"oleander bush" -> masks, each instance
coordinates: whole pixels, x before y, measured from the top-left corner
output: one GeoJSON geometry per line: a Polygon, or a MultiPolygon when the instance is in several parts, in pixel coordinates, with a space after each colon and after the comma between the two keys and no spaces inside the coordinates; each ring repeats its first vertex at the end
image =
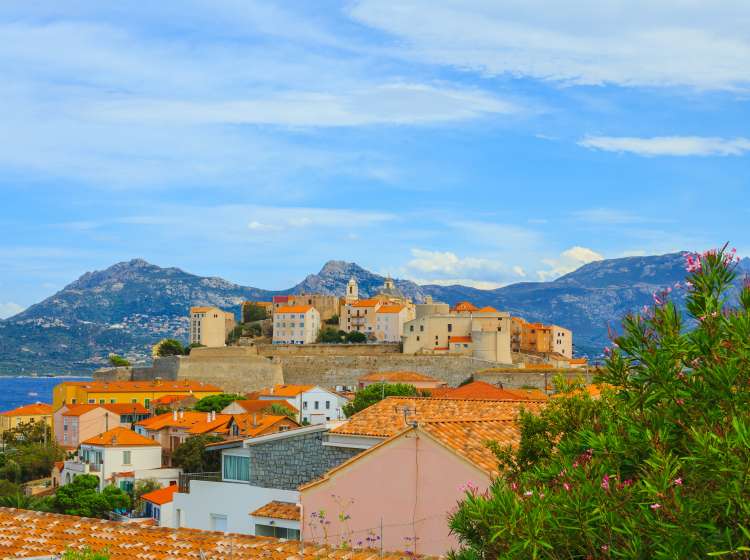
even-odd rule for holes
{"type": "Polygon", "coordinates": [[[750,558],[750,281],[734,289],[736,258],[725,248],[687,257],[687,282],[674,288],[684,290],[688,318],[683,317],[667,291],[654,295],[654,305],[623,319],[622,335],[613,336],[613,347],[597,380],[609,388],[596,400],[574,386],[566,397],[554,399],[540,415],[521,414],[521,442],[516,449],[495,447],[502,473],[486,493],[470,488],[449,521],[461,544],[453,556],[458,559],[533,558],[555,559],[636,558],[750,558]]]}

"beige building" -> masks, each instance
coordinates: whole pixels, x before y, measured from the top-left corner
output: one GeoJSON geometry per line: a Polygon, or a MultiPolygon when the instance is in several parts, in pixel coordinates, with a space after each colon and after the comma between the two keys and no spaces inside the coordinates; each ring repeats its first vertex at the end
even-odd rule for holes
{"type": "Polygon", "coordinates": [[[275,309],[274,316],[273,344],[310,344],[316,341],[321,326],[320,315],[316,308],[311,305],[299,305],[297,306],[283,306],[275,309]]]}
{"type": "Polygon", "coordinates": [[[226,345],[226,341],[228,334],[235,328],[235,315],[231,312],[227,312],[215,307],[201,306],[190,308],[190,344],[200,344],[207,347],[221,347],[226,345]]]}
{"type": "Polygon", "coordinates": [[[340,314],[342,298],[334,295],[312,294],[297,294],[299,295],[279,296],[274,297],[274,311],[280,307],[308,305],[312,306],[319,312],[321,321],[326,321],[334,317],[338,317],[340,314]]]}
{"type": "Polygon", "coordinates": [[[52,416],[53,410],[51,405],[44,403],[36,403],[19,407],[18,408],[0,413],[0,436],[6,431],[12,430],[23,424],[30,424],[38,422],[43,422],[52,427],[52,416]]]}
{"type": "Polygon", "coordinates": [[[403,353],[408,354],[424,353],[441,354],[455,354],[472,356],[479,359],[503,363],[512,363],[510,338],[511,330],[511,321],[509,313],[497,311],[489,306],[473,311],[452,311],[433,314],[424,314],[426,310],[422,310],[419,317],[404,324],[403,345],[403,353]]]}
{"type": "Polygon", "coordinates": [[[571,330],[555,325],[546,325],[542,323],[529,323],[519,317],[513,317],[511,328],[511,343],[512,351],[517,352],[557,353],[568,359],[572,358],[573,353],[572,340],[573,336],[571,330]]]}
{"type": "Polygon", "coordinates": [[[375,338],[379,342],[399,342],[403,334],[403,325],[415,317],[415,306],[395,286],[393,280],[389,277],[385,282],[379,293],[371,298],[365,299],[358,299],[358,288],[355,278],[350,279],[339,318],[339,329],[347,333],[356,331],[375,338]]]}

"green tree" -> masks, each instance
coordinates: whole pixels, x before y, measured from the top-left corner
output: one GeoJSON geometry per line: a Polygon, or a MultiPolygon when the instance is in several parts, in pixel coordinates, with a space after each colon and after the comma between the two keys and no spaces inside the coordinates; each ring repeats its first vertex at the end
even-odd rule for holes
{"type": "Polygon", "coordinates": [[[330,325],[334,325],[334,326],[339,324],[339,315],[333,315],[328,319],[324,321],[324,323],[330,325]]]}
{"type": "Polygon", "coordinates": [[[222,437],[215,435],[201,435],[192,437],[188,439],[176,448],[172,456],[172,462],[175,467],[182,468],[184,472],[192,473],[207,472],[218,472],[221,467],[221,458],[219,452],[206,450],[206,445],[222,441],[222,437]]]}
{"type": "Polygon", "coordinates": [[[569,395],[552,401],[540,415],[521,414],[521,441],[517,449],[494,445],[503,476],[494,481],[487,494],[470,489],[449,523],[462,546],[455,556],[462,559],[681,558],[729,557],[746,559],[750,554],[750,320],[750,282],[735,290],[734,253],[723,250],[687,256],[688,281],[677,289],[686,291],[687,321],[666,292],[654,294],[654,305],[623,319],[623,335],[614,337],[614,345],[597,380],[609,387],[597,401],[573,386],[565,387],[569,395]]]}
{"type": "Polygon", "coordinates": [[[255,304],[247,304],[242,307],[242,319],[243,323],[252,323],[250,322],[265,320],[267,317],[265,308],[255,304]]]}
{"type": "Polygon", "coordinates": [[[97,552],[87,546],[81,550],[69,549],[64,552],[61,557],[61,560],[110,560],[110,555],[106,550],[97,552]]]}
{"type": "Polygon", "coordinates": [[[201,348],[205,346],[199,343],[192,343],[185,347],[184,350],[184,355],[190,355],[191,351],[195,348],[201,348]]]}
{"type": "Polygon", "coordinates": [[[130,496],[122,490],[114,486],[107,486],[100,492],[98,491],[99,483],[99,477],[84,474],[74,478],[72,482],[57,489],[52,506],[58,513],[97,518],[105,518],[109,512],[116,510],[129,510],[132,502],[130,496]]]}
{"type": "Polygon", "coordinates": [[[110,365],[114,367],[126,367],[131,366],[131,362],[119,355],[111,353],[108,358],[110,365]]]}
{"type": "Polygon", "coordinates": [[[44,497],[26,496],[20,489],[14,494],[0,496],[0,507],[4,507],[18,509],[23,509],[48,512],[53,510],[52,497],[44,497]]]}
{"type": "Polygon", "coordinates": [[[412,385],[404,384],[392,384],[377,383],[368,386],[357,391],[353,400],[344,406],[343,410],[346,416],[349,417],[358,412],[378,402],[384,398],[390,396],[403,396],[414,397],[420,395],[419,391],[412,385]]]}
{"type": "Polygon", "coordinates": [[[234,401],[246,399],[245,395],[221,393],[221,394],[207,396],[202,398],[196,402],[193,408],[197,411],[208,412],[212,411],[219,412],[225,408],[234,401]]]}
{"type": "Polygon", "coordinates": [[[10,496],[14,496],[21,491],[21,486],[9,480],[4,479],[0,479],[0,497],[10,496]]]}
{"type": "Polygon", "coordinates": [[[292,419],[297,420],[297,413],[289,407],[276,403],[275,403],[261,411],[265,414],[279,416],[286,416],[292,419]]]}
{"type": "Polygon", "coordinates": [[[156,348],[156,355],[159,357],[186,355],[186,350],[181,342],[175,339],[164,339],[159,342],[156,348]]]}
{"type": "Polygon", "coordinates": [[[45,444],[34,442],[28,443],[24,442],[18,443],[0,455],[0,478],[20,483],[48,476],[55,462],[65,459],[65,452],[54,442],[49,441],[45,444]]]}
{"type": "Polygon", "coordinates": [[[53,441],[51,426],[42,420],[38,421],[22,422],[15,427],[3,432],[3,443],[8,444],[41,443],[53,441]]]}
{"type": "Polygon", "coordinates": [[[344,342],[346,336],[346,332],[331,327],[327,327],[320,330],[318,336],[317,341],[321,343],[331,343],[336,344],[344,342]]]}
{"type": "Polygon", "coordinates": [[[133,490],[133,501],[136,511],[142,512],[144,508],[144,502],[140,499],[143,495],[158,489],[162,487],[156,479],[142,479],[135,482],[133,490]]]}
{"type": "Polygon", "coordinates": [[[367,342],[367,335],[361,332],[357,331],[352,331],[346,334],[346,341],[350,343],[363,343],[367,342]]]}

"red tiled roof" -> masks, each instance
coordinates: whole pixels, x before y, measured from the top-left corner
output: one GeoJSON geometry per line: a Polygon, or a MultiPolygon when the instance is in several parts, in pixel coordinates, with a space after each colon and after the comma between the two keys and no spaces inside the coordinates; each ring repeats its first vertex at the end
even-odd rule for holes
{"type": "Polygon", "coordinates": [[[310,305],[296,305],[294,306],[286,306],[280,307],[276,309],[275,313],[281,314],[286,313],[306,313],[314,308],[310,305]]]}
{"type": "Polygon", "coordinates": [[[384,305],[377,309],[377,314],[392,313],[398,313],[403,310],[405,306],[397,304],[393,304],[389,305],[384,305]]]}
{"type": "Polygon", "coordinates": [[[153,381],[67,381],[59,384],[63,386],[77,386],[90,392],[101,393],[142,392],[172,392],[177,393],[200,392],[215,392],[220,393],[222,389],[217,386],[197,381],[190,380],[170,381],[157,380],[153,381]]]}
{"type": "Polygon", "coordinates": [[[52,405],[45,403],[35,403],[18,407],[12,410],[2,412],[0,415],[8,417],[19,416],[28,416],[49,415],[53,414],[52,405]]]}
{"type": "Polygon", "coordinates": [[[548,399],[543,392],[536,390],[531,391],[521,390],[502,389],[482,381],[475,381],[456,388],[445,389],[437,393],[433,389],[431,395],[436,398],[473,399],[512,401],[542,401],[548,399]]]}
{"type": "Polygon", "coordinates": [[[299,521],[301,516],[299,506],[295,503],[276,501],[272,501],[252,512],[250,515],[260,517],[299,521]]]}
{"type": "Polygon", "coordinates": [[[267,397],[295,397],[301,393],[308,391],[314,388],[314,385],[288,385],[275,385],[273,388],[262,391],[260,396],[267,397]]]}
{"type": "Polygon", "coordinates": [[[163,505],[172,502],[174,494],[179,489],[178,485],[169,485],[147,493],[141,496],[142,499],[157,505],[163,505]]]}
{"type": "Polygon", "coordinates": [[[215,420],[209,420],[207,412],[182,411],[177,414],[177,419],[174,418],[174,412],[169,412],[140,421],[136,424],[145,428],[151,431],[157,431],[167,427],[176,428],[186,428],[190,434],[200,434],[215,431],[219,431],[226,427],[231,418],[231,415],[223,414],[216,414],[215,420]]]}
{"type": "Polygon", "coordinates": [[[248,413],[261,412],[275,405],[282,406],[295,413],[299,411],[297,408],[290,404],[285,400],[281,399],[275,400],[268,399],[264,400],[256,399],[251,400],[242,400],[234,401],[234,404],[238,405],[248,413]]]}
{"type": "Polygon", "coordinates": [[[468,343],[472,342],[472,337],[470,336],[450,336],[449,339],[449,343],[468,343]]]}
{"type": "Polygon", "coordinates": [[[148,414],[148,410],[138,403],[110,403],[108,404],[88,404],[66,405],[67,409],[62,415],[68,417],[77,417],[87,413],[98,408],[102,408],[119,415],[130,414],[148,414]]]}
{"type": "Polygon", "coordinates": [[[109,447],[136,446],[159,446],[159,443],[124,427],[117,427],[108,431],[83,441],[82,444],[109,447]]]}
{"type": "Polygon", "coordinates": [[[454,311],[459,312],[469,312],[478,311],[478,308],[470,302],[465,301],[457,303],[454,307],[454,311]]]}

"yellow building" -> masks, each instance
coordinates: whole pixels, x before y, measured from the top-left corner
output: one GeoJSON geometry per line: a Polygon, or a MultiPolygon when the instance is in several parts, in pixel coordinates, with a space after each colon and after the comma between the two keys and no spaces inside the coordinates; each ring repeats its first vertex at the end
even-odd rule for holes
{"type": "Polygon", "coordinates": [[[234,314],[215,307],[203,306],[190,308],[190,337],[189,342],[192,344],[200,344],[207,347],[222,347],[226,345],[227,336],[234,328],[236,323],[234,314]]]}
{"type": "Polygon", "coordinates": [[[64,382],[56,386],[53,390],[53,409],[57,410],[64,404],[93,404],[138,403],[148,408],[152,401],[168,395],[191,395],[198,399],[211,395],[223,393],[220,387],[191,380],[170,381],[156,380],[154,381],[100,381],[78,382],[64,382]]]}
{"type": "Polygon", "coordinates": [[[52,419],[53,409],[51,405],[44,403],[35,403],[0,413],[0,437],[6,430],[11,430],[22,424],[26,424],[34,422],[44,421],[47,425],[52,426],[52,419]]]}

